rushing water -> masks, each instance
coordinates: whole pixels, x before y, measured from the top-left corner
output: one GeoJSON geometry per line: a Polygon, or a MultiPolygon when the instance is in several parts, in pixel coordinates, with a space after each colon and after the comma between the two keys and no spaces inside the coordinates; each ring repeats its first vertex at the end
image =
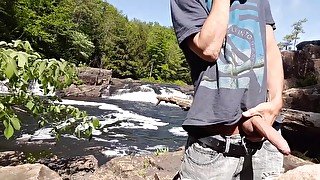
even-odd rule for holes
{"type": "Polygon", "coordinates": [[[23,129],[20,134],[16,135],[16,140],[7,141],[1,135],[1,143],[0,150],[15,150],[27,152],[37,152],[45,150],[62,157],[69,157],[81,155],[94,154],[101,162],[111,157],[120,156],[131,154],[135,155],[153,153],[157,149],[167,147],[171,150],[175,150],[184,145],[187,134],[181,127],[183,120],[187,113],[174,105],[162,103],[155,107],[157,100],[155,95],[173,95],[183,97],[189,97],[172,88],[164,87],[157,87],[156,89],[150,85],[142,85],[134,91],[131,89],[120,89],[114,96],[102,98],[80,99],[64,99],[62,104],[73,105],[87,111],[90,115],[97,116],[100,120],[102,128],[93,132],[93,137],[91,141],[77,138],[73,136],[63,136],[61,140],[55,144],[54,136],[50,132],[51,129],[45,128],[35,131],[37,128],[36,123],[28,117],[25,117],[23,129]]]}

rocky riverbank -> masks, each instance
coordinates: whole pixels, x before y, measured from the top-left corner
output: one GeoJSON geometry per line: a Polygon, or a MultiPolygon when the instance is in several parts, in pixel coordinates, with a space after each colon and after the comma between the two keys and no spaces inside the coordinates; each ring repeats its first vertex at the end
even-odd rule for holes
{"type": "MultiPolygon", "coordinates": [[[[24,154],[17,152],[4,152],[0,153],[0,179],[21,179],[26,179],[23,177],[27,177],[30,179],[62,179],[67,180],[71,179],[98,180],[120,180],[124,179],[133,180],[149,179],[162,180],[171,180],[179,169],[183,154],[183,149],[173,152],[167,152],[141,156],[127,156],[114,158],[105,164],[99,167],[97,161],[94,156],[77,157],[68,159],[59,159],[55,157],[37,160],[36,164],[23,164],[24,154]],[[9,164],[11,166],[2,166],[9,164]]],[[[290,180],[299,173],[301,173],[306,177],[319,177],[318,165],[314,164],[311,162],[300,159],[294,156],[286,156],[284,162],[284,168],[287,173],[283,175],[280,179],[290,180]],[[298,166],[299,168],[295,170],[298,166]]]]}

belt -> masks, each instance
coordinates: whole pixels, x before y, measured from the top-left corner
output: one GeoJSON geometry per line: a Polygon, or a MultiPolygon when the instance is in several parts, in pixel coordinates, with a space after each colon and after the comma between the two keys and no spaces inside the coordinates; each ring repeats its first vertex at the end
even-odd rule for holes
{"type": "Polygon", "coordinates": [[[227,147],[227,143],[226,141],[222,141],[213,137],[210,136],[201,138],[197,138],[190,136],[191,138],[201,146],[205,148],[209,148],[225,155],[225,156],[238,157],[243,157],[249,155],[253,155],[256,151],[262,147],[263,142],[251,142],[247,140],[244,139],[244,143],[242,144],[234,144],[230,143],[229,148],[228,150],[227,147]]]}

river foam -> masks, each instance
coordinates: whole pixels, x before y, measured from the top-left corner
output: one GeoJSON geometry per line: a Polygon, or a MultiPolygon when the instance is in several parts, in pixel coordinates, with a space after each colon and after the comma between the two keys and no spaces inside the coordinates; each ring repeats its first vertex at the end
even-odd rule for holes
{"type": "MultiPolygon", "coordinates": [[[[111,96],[105,98],[112,99],[141,102],[147,102],[155,104],[158,102],[157,96],[171,97],[173,96],[182,98],[187,99],[191,98],[190,96],[185,94],[180,91],[176,90],[175,88],[165,87],[157,87],[157,91],[156,88],[151,85],[141,85],[136,92],[133,92],[129,89],[121,89],[117,90],[116,95],[111,96]]],[[[161,101],[160,105],[173,106],[179,107],[178,106],[173,104],[162,102],[161,101]]]]}

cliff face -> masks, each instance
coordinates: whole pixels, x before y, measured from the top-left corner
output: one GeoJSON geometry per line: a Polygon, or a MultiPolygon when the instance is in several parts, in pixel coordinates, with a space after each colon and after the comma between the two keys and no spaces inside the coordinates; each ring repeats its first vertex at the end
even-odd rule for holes
{"type": "Polygon", "coordinates": [[[289,143],[291,148],[307,156],[319,161],[320,159],[320,155],[318,150],[320,147],[320,140],[314,137],[319,137],[320,133],[320,57],[320,41],[310,41],[306,42],[303,42],[297,45],[297,51],[283,51],[282,54],[284,68],[285,82],[285,90],[283,94],[284,106],[282,113],[284,117],[283,135],[289,143]]]}
{"type": "Polygon", "coordinates": [[[320,83],[320,45],[308,44],[304,44],[304,46],[301,45],[301,50],[293,51],[283,51],[282,54],[284,70],[285,80],[286,80],[285,84],[285,88],[287,89],[295,87],[301,87],[313,85],[320,83]]]}

